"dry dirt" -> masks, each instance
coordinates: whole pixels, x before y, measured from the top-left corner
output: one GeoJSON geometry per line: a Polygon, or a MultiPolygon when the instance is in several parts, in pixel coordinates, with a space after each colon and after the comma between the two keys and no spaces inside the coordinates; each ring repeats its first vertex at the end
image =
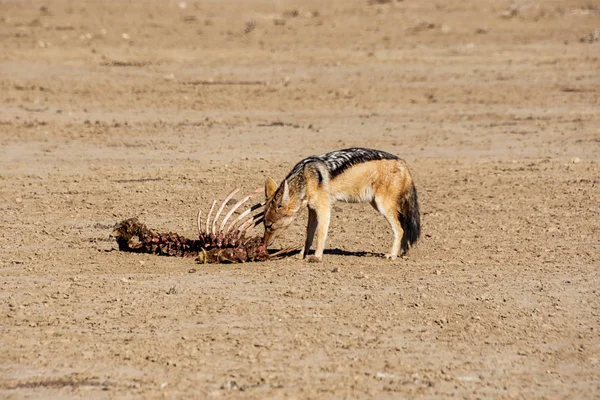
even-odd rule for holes
{"type": "MultiPolygon", "coordinates": [[[[447,398],[600,398],[600,42],[600,6],[594,1],[266,1],[0,1],[0,398],[447,398]],[[153,228],[194,236],[195,212],[238,185],[247,191],[261,186],[268,174],[279,180],[303,157],[349,146],[374,147],[400,155],[410,164],[419,190],[423,237],[405,258],[392,262],[380,258],[392,242],[388,226],[368,205],[336,205],[324,264],[316,265],[294,259],[239,265],[196,265],[192,260],[120,253],[110,235],[115,222],[135,215],[153,228]]],[[[304,217],[276,243],[276,248],[302,242],[304,217]]]]}

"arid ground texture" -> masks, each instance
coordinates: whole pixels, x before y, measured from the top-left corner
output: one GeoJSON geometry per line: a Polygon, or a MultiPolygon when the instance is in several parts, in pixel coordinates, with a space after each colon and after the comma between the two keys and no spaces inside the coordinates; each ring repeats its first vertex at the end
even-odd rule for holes
{"type": "MultiPolygon", "coordinates": [[[[0,399],[140,398],[349,399],[365,398],[598,399],[600,391],[600,4],[589,0],[508,1],[264,0],[130,1],[0,0],[0,399]],[[405,257],[392,261],[381,258],[393,242],[389,225],[369,204],[335,204],[323,264],[310,264],[295,258],[243,264],[196,264],[193,259],[119,252],[111,233],[116,222],[134,216],[154,229],[196,236],[196,213],[238,186],[245,192],[262,187],[268,175],[280,182],[296,162],[305,157],[355,145],[396,153],[409,164],[418,189],[423,229],[421,238],[405,257]]],[[[274,251],[304,241],[305,214],[273,244],[274,251]]]]}

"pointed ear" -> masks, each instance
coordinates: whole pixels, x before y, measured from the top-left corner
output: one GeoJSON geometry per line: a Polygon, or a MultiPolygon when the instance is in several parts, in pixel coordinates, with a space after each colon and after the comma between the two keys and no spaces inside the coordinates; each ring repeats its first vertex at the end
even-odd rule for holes
{"type": "Polygon", "coordinates": [[[266,179],[265,186],[265,196],[267,199],[273,196],[273,195],[277,189],[277,185],[275,181],[271,178],[270,177],[266,179]]]}
{"type": "Polygon", "coordinates": [[[280,206],[285,208],[288,207],[290,199],[289,191],[289,187],[287,181],[288,180],[284,181],[283,192],[283,193],[280,200],[280,206]]]}

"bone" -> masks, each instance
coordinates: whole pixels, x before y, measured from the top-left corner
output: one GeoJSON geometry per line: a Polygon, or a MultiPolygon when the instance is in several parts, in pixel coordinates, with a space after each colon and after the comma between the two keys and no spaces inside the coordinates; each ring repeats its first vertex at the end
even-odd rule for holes
{"type": "Polygon", "coordinates": [[[225,233],[229,233],[239,221],[246,217],[252,210],[251,207],[250,207],[239,215],[230,225],[226,228],[225,233]]]}
{"type": "Polygon", "coordinates": [[[248,224],[249,225],[245,227],[240,230],[244,236],[247,234],[263,222],[264,217],[261,217],[252,223],[248,224]]]}
{"type": "Polygon", "coordinates": [[[225,216],[219,227],[220,232],[221,230],[222,232],[226,224],[229,219],[233,214],[241,205],[247,201],[253,196],[263,191],[263,187],[258,189],[246,195],[234,205],[233,206],[225,216]]]}
{"type": "Polygon", "coordinates": [[[215,234],[217,233],[216,228],[217,222],[219,217],[221,213],[225,207],[227,202],[241,189],[237,188],[230,192],[227,196],[222,202],[220,206],[217,211],[212,223],[212,228],[211,233],[215,234]]]}
{"type": "Polygon", "coordinates": [[[243,232],[245,234],[250,231],[257,227],[259,225],[263,223],[264,217],[260,217],[255,220],[253,224],[249,224],[251,225],[249,227],[244,229],[243,232]]]}
{"type": "Polygon", "coordinates": [[[205,232],[208,233],[209,233],[209,229],[211,217],[211,215],[215,206],[216,206],[217,202],[218,201],[214,200],[209,212],[207,216],[205,227],[205,232]]]}
{"type": "Polygon", "coordinates": [[[197,215],[197,227],[199,236],[200,236],[202,232],[201,227],[201,209],[199,209],[197,215]]]}
{"type": "Polygon", "coordinates": [[[238,226],[235,228],[238,230],[242,230],[242,227],[244,227],[252,221],[255,221],[257,218],[264,217],[264,211],[262,211],[258,213],[253,215],[250,215],[239,221],[238,226]]]}
{"type": "Polygon", "coordinates": [[[245,217],[252,212],[264,206],[265,202],[261,202],[263,203],[258,203],[253,205],[246,210],[237,217],[226,229],[225,233],[227,233],[231,231],[240,221],[244,220],[245,217]]]}
{"type": "Polygon", "coordinates": [[[264,217],[264,211],[253,216],[245,221],[237,228],[241,233],[245,233],[245,232],[259,224],[259,223],[263,221],[264,217]]]}
{"type": "Polygon", "coordinates": [[[298,251],[302,249],[303,247],[303,245],[295,245],[297,246],[293,246],[282,249],[272,254],[270,254],[270,258],[278,257],[279,256],[285,254],[290,253],[294,251],[298,251]]]}

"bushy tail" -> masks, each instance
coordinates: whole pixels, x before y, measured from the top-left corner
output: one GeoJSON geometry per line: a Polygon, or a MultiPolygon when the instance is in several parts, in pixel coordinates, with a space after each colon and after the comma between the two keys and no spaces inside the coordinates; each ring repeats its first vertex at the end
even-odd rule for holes
{"type": "Polygon", "coordinates": [[[406,252],[410,246],[412,246],[419,238],[421,231],[420,213],[419,209],[417,191],[413,182],[409,191],[409,192],[401,197],[400,201],[399,220],[404,231],[404,234],[402,240],[402,253],[406,252]]]}

